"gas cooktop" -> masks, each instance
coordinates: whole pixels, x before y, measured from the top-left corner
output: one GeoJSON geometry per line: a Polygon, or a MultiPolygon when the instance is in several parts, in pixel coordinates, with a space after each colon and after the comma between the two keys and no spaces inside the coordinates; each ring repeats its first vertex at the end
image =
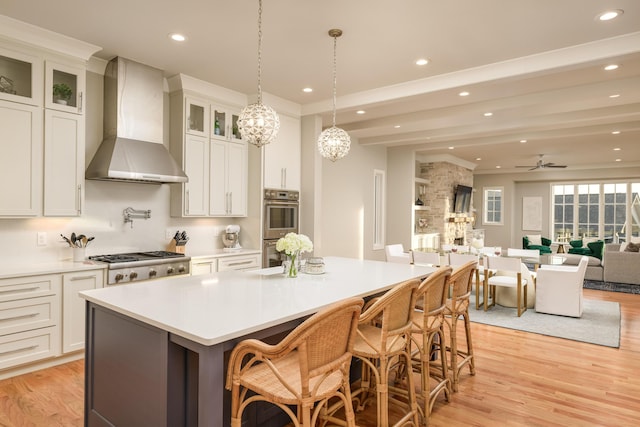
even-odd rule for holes
{"type": "Polygon", "coordinates": [[[177,258],[186,256],[184,254],[180,253],[164,251],[152,251],[148,252],[141,252],[103,255],[89,256],[89,259],[109,263],[131,262],[153,260],[160,260],[177,258]]]}
{"type": "Polygon", "coordinates": [[[107,285],[117,284],[121,284],[135,281],[146,280],[170,276],[183,275],[189,274],[190,270],[190,258],[181,253],[170,252],[166,251],[151,251],[147,252],[140,252],[100,255],[91,256],[88,258],[94,261],[103,262],[108,264],[107,280],[107,285]]]}

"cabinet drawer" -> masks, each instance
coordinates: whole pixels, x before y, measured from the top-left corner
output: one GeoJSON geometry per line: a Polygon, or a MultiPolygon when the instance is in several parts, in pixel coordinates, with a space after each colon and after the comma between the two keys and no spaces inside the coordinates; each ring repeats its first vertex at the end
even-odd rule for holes
{"type": "Polygon", "coordinates": [[[239,270],[246,270],[259,268],[260,264],[259,259],[260,257],[258,253],[253,255],[238,256],[221,258],[218,261],[218,271],[239,270]]]}
{"type": "Polygon", "coordinates": [[[0,369],[11,367],[21,364],[26,363],[59,355],[60,349],[60,340],[59,325],[15,334],[0,336],[0,369]]]}
{"type": "Polygon", "coordinates": [[[217,270],[217,259],[208,259],[206,260],[192,261],[191,266],[191,275],[195,276],[215,273],[217,270]]]}
{"type": "Polygon", "coordinates": [[[10,301],[37,297],[54,295],[59,294],[61,287],[61,275],[41,275],[39,276],[33,276],[10,278],[0,280],[0,302],[10,301]]]}
{"type": "Polygon", "coordinates": [[[0,336],[18,332],[59,325],[59,309],[60,305],[56,296],[50,296],[44,297],[5,302],[0,303],[0,336]]]}

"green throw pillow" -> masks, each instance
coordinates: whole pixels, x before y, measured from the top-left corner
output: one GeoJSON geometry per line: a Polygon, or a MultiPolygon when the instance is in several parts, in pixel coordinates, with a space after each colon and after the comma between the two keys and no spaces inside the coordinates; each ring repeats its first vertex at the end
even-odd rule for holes
{"type": "Polygon", "coordinates": [[[583,246],[583,242],[581,238],[580,240],[573,240],[569,242],[571,246],[571,247],[576,248],[580,248],[583,246]]]}
{"type": "Polygon", "coordinates": [[[602,255],[604,246],[604,241],[600,240],[597,241],[588,243],[587,242],[587,247],[590,249],[593,254],[593,256],[602,259],[602,255]]]}

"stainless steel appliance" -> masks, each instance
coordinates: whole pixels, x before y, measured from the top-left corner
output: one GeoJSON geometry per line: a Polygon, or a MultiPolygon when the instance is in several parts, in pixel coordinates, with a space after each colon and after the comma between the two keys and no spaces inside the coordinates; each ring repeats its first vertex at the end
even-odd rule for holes
{"type": "Polygon", "coordinates": [[[240,226],[238,225],[229,225],[225,228],[225,232],[222,234],[222,238],[225,251],[232,251],[242,249],[239,242],[239,238],[240,226]]]}
{"type": "Polygon", "coordinates": [[[90,260],[108,263],[107,285],[121,284],[164,277],[170,276],[187,275],[190,271],[190,258],[180,253],[161,251],[152,251],[148,252],[142,252],[89,256],[90,260]]]}
{"type": "Polygon", "coordinates": [[[264,189],[264,196],[263,248],[263,268],[272,267],[281,265],[284,258],[275,248],[278,239],[291,232],[298,233],[299,229],[299,192],[288,190],[264,189]]]}

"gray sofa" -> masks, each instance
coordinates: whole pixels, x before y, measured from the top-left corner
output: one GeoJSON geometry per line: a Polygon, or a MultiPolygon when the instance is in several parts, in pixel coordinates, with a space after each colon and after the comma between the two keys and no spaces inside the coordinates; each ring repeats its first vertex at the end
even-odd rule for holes
{"type": "Polygon", "coordinates": [[[620,252],[620,244],[606,244],[605,247],[603,265],[604,263],[604,281],[609,282],[622,283],[640,285],[640,253],[636,252],[620,252]]]}
{"type": "MultiPolygon", "coordinates": [[[[594,257],[589,256],[589,262],[585,276],[586,280],[631,284],[640,285],[640,253],[632,252],[620,252],[620,244],[606,244],[602,261],[594,257]]],[[[572,254],[562,254],[566,259],[563,265],[577,265],[582,255],[572,254]]]]}

